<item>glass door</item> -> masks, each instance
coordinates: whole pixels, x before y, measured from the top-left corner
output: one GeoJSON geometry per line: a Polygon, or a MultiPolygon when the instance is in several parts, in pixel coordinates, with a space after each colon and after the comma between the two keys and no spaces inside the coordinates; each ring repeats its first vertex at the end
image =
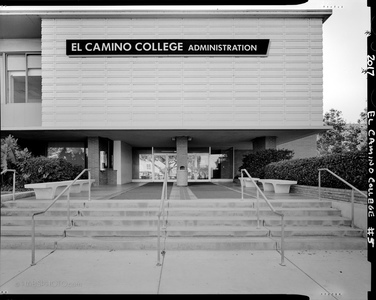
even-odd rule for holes
{"type": "Polygon", "coordinates": [[[188,180],[191,181],[200,181],[209,180],[209,154],[207,153],[189,153],[188,156],[188,180]]]}
{"type": "Polygon", "coordinates": [[[174,181],[176,180],[177,170],[177,163],[176,154],[154,154],[154,158],[153,171],[154,176],[153,180],[156,181],[163,181],[165,173],[166,167],[168,167],[168,181],[174,181]]]}

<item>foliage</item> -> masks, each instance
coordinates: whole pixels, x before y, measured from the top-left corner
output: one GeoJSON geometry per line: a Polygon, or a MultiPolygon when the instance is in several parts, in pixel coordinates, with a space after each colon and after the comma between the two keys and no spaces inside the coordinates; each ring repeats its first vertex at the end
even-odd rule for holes
{"type": "Polygon", "coordinates": [[[323,116],[324,125],[331,126],[334,128],[319,135],[317,145],[319,153],[322,155],[337,153],[341,153],[360,150],[365,150],[367,147],[367,136],[366,132],[367,128],[367,119],[366,108],[361,114],[356,124],[346,124],[342,116],[342,112],[334,109],[332,109],[323,116]]]}
{"type": "Polygon", "coordinates": [[[277,162],[283,160],[288,160],[292,158],[294,153],[292,150],[282,149],[266,149],[268,150],[263,150],[248,154],[243,156],[243,164],[239,167],[239,171],[242,169],[246,169],[252,177],[260,178],[264,178],[265,174],[264,169],[266,165],[273,162],[277,162]]]}
{"type": "Polygon", "coordinates": [[[9,162],[11,162],[15,163],[16,161],[16,151],[18,150],[17,139],[10,135],[9,136],[3,139],[1,139],[1,170],[3,171],[8,169],[9,162]]]}
{"type": "MultiPolygon", "coordinates": [[[[327,168],[360,190],[367,190],[367,178],[368,174],[367,169],[367,155],[365,151],[355,151],[353,152],[349,152],[309,158],[278,162],[269,164],[265,169],[265,177],[268,178],[290,180],[296,180],[301,185],[318,186],[318,168],[327,168]]],[[[349,187],[324,170],[321,175],[321,186],[325,187],[340,188],[347,188],[349,187]]]]}
{"type": "MultiPolygon", "coordinates": [[[[21,149],[20,148],[17,142],[19,141],[9,134],[9,136],[1,140],[1,148],[2,170],[11,169],[16,170],[16,191],[25,190],[24,185],[28,183],[33,183],[53,181],[72,180],[83,170],[83,167],[74,165],[66,160],[62,158],[33,157],[31,152],[29,152],[27,148],[21,149]]],[[[12,190],[13,175],[10,171],[1,176],[2,181],[1,190],[12,190]]],[[[85,178],[86,173],[81,178],[85,178]]]]}
{"type": "Polygon", "coordinates": [[[48,157],[57,158],[63,158],[69,162],[76,165],[80,165],[84,167],[85,165],[85,157],[84,148],[78,147],[50,147],[48,150],[48,157]]]}
{"type": "Polygon", "coordinates": [[[20,170],[22,174],[23,180],[25,184],[30,183],[48,182],[55,181],[72,180],[84,169],[80,166],[74,165],[62,158],[49,158],[42,156],[38,157],[33,157],[26,161],[20,170]]]}

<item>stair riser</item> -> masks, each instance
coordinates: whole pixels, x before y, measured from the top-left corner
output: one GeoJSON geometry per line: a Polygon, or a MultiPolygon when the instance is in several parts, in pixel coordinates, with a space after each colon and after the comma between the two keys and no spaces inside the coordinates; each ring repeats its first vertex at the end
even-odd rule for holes
{"type": "MultiPolygon", "coordinates": [[[[294,231],[289,230],[285,230],[285,237],[297,237],[301,236],[303,237],[314,236],[318,236],[322,237],[327,236],[336,236],[357,237],[362,237],[363,233],[362,230],[353,230],[355,231],[347,230],[338,230],[334,229],[330,231],[306,231],[292,230],[294,231]]],[[[281,231],[271,231],[270,234],[271,237],[280,237],[281,235],[281,231]]]]}
{"type": "MultiPolygon", "coordinates": [[[[77,201],[71,200],[70,205],[71,209],[99,208],[108,209],[121,209],[123,210],[131,208],[138,208],[142,209],[149,208],[155,209],[159,208],[160,202],[154,200],[147,202],[136,202],[132,200],[123,200],[118,202],[114,202],[110,200],[100,201],[96,200],[88,201],[77,201]]],[[[214,208],[251,208],[256,207],[256,200],[249,201],[245,200],[244,201],[230,202],[226,201],[216,202],[207,202],[203,201],[199,202],[194,201],[190,202],[183,201],[179,202],[166,202],[166,207],[175,208],[195,208],[199,207],[214,208]]],[[[317,207],[331,207],[331,202],[325,201],[301,201],[297,200],[289,202],[279,201],[271,201],[273,207],[278,208],[317,207]]],[[[6,202],[4,208],[27,208],[41,210],[45,209],[52,201],[22,201],[24,202],[18,201],[14,202],[10,201],[11,202],[6,202]]],[[[59,208],[66,209],[67,205],[66,201],[60,202],[59,201],[54,204],[53,208],[59,208]]],[[[260,208],[269,207],[265,202],[260,200],[259,205],[260,208]]]]}
{"type": "MultiPolygon", "coordinates": [[[[31,239],[31,229],[29,230],[21,229],[23,230],[12,230],[2,229],[1,236],[13,236],[26,237],[30,237],[31,239]]],[[[63,230],[44,231],[37,228],[36,227],[35,236],[38,237],[60,237],[60,238],[64,236],[64,230],[63,230]]]]}
{"type": "MultiPolygon", "coordinates": [[[[189,230],[185,231],[181,230],[174,230],[168,231],[168,237],[268,237],[268,231],[263,229],[258,230],[260,231],[235,231],[231,230],[227,231],[201,231],[189,230]]],[[[124,231],[100,231],[90,230],[82,231],[78,229],[72,230],[74,231],[67,230],[66,235],[68,237],[77,237],[81,236],[88,237],[157,237],[157,231],[151,231],[153,230],[145,231],[130,231],[132,230],[124,231]]]]}
{"type": "MultiPolygon", "coordinates": [[[[104,216],[102,217],[111,216],[117,217],[138,216],[156,216],[158,210],[80,210],[71,210],[71,216],[104,216]]],[[[222,210],[218,211],[206,210],[189,210],[173,211],[171,210],[167,211],[168,216],[182,216],[180,217],[189,216],[240,216],[251,217],[256,216],[256,209],[245,211],[244,210],[234,211],[222,210]]],[[[335,210],[305,210],[279,210],[286,216],[340,216],[342,212],[335,210]]],[[[12,210],[2,210],[2,216],[29,216],[38,211],[17,211],[16,209],[12,210]]],[[[46,216],[66,216],[66,210],[51,210],[42,215],[46,216]]],[[[275,214],[269,210],[260,210],[259,215],[262,216],[274,216],[275,214]]]]}
{"type": "MultiPolygon", "coordinates": [[[[348,220],[332,220],[328,218],[328,220],[303,220],[305,219],[299,220],[285,220],[285,226],[350,226],[352,221],[348,220]]],[[[264,225],[267,226],[281,226],[281,221],[279,220],[265,220],[264,225]]]]}
{"type": "MultiPolygon", "coordinates": [[[[255,250],[271,250],[280,249],[280,239],[276,238],[275,243],[274,241],[264,242],[234,242],[230,240],[229,242],[212,242],[198,243],[195,239],[187,242],[178,242],[171,239],[167,240],[165,246],[166,251],[173,250],[246,250],[250,251],[255,250]]],[[[57,249],[66,250],[71,250],[75,249],[80,250],[157,250],[157,244],[156,240],[144,241],[128,241],[124,242],[116,241],[107,242],[94,240],[90,242],[84,242],[80,240],[70,241],[63,239],[57,243],[57,249]]],[[[331,241],[320,242],[314,241],[309,241],[291,242],[285,239],[285,250],[345,250],[367,250],[367,245],[366,241],[353,242],[349,243],[341,240],[341,241],[331,239],[331,241]]],[[[14,249],[31,250],[31,241],[18,241],[2,241],[1,245],[1,249],[14,249]]],[[[53,250],[56,245],[52,242],[46,242],[41,238],[36,238],[36,250],[46,249],[53,250]]],[[[37,250],[36,255],[39,255],[37,250]]]]}
{"type": "MultiPolygon", "coordinates": [[[[237,217],[235,216],[244,217],[257,217],[257,212],[255,208],[254,210],[242,211],[191,211],[185,210],[187,211],[168,211],[168,216],[178,217],[190,216],[194,217],[199,216],[210,216],[215,217],[226,216],[237,217]]],[[[281,213],[282,213],[286,216],[340,216],[342,212],[335,210],[299,210],[301,211],[295,210],[276,210],[281,213]]],[[[259,216],[275,216],[276,214],[269,210],[259,210],[259,216]]]]}
{"type": "MultiPolygon", "coordinates": [[[[79,202],[75,201],[71,201],[70,204],[71,209],[99,208],[109,209],[113,208],[114,209],[141,208],[139,209],[149,208],[158,209],[160,205],[160,201],[154,201],[147,203],[139,203],[129,202],[123,201],[118,203],[116,202],[104,202],[92,200],[93,201],[79,202]]],[[[21,202],[15,201],[17,202],[6,202],[3,208],[27,208],[34,209],[43,210],[52,202],[32,202],[34,201],[21,202]]],[[[60,208],[64,209],[68,207],[66,202],[56,202],[53,206],[53,209],[60,208]]]]}
{"type": "MultiPolygon", "coordinates": [[[[106,226],[139,227],[150,227],[157,226],[158,222],[156,217],[154,220],[111,220],[110,218],[106,220],[90,220],[80,219],[80,217],[72,217],[71,220],[75,226],[106,226]]],[[[257,226],[257,219],[249,220],[183,220],[185,219],[177,220],[173,220],[169,219],[167,223],[171,226],[245,226],[249,226],[253,227],[257,226]]],[[[303,220],[285,220],[285,226],[350,226],[351,222],[350,220],[303,220]]],[[[63,219],[57,220],[52,218],[48,219],[38,220],[36,217],[36,226],[65,226],[68,224],[67,219],[63,219]]],[[[11,219],[7,220],[1,219],[1,226],[31,226],[31,218],[28,220],[17,220],[11,219]]],[[[260,226],[264,225],[267,226],[281,226],[280,220],[267,220],[260,218],[260,226]]]]}

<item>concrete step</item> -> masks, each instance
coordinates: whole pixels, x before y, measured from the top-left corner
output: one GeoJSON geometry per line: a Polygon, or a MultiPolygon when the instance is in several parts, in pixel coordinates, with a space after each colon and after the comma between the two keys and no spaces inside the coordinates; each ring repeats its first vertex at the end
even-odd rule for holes
{"type": "MultiPolygon", "coordinates": [[[[303,227],[299,226],[286,226],[284,231],[285,237],[294,236],[302,236],[306,237],[311,236],[321,236],[319,237],[328,236],[337,236],[358,237],[362,237],[363,233],[362,229],[353,228],[346,226],[309,226],[303,227]]],[[[268,226],[267,229],[270,230],[270,235],[276,237],[281,237],[281,227],[272,227],[268,226]]]]}
{"type": "MultiPolygon", "coordinates": [[[[172,216],[204,216],[202,215],[221,216],[225,215],[232,216],[256,216],[256,208],[245,208],[241,209],[237,208],[211,208],[203,207],[199,208],[191,207],[186,208],[167,208],[166,211],[169,217],[172,216]]],[[[286,215],[284,216],[296,216],[300,215],[303,216],[339,216],[342,214],[339,210],[331,208],[311,207],[306,207],[302,208],[280,208],[275,210],[286,215]]],[[[267,216],[276,215],[267,207],[260,207],[259,212],[260,216],[267,216]]]]}
{"type": "MultiPolygon", "coordinates": [[[[241,208],[217,207],[213,208],[209,207],[187,207],[183,208],[165,208],[169,216],[216,216],[256,216],[256,208],[241,208]]],[[[116,208],[91,208],[71,209],[71,216],[118,216],[154,216],[158,213],[159,209],[158,207],[147,207],[145,208],[128,208],[124,209],[116,208]]],[[[338,216],[341,214],[339,210],[331,208],[321,207],[306,207],[302,208],[283,208],[275,209],[279,212],[283,213],[287,216],[295,216],[299,215],[310,216],[338,216]]],[[[1,211],[1,216],[30,216],[34,213],[42,210],[33,208],[3,208],[1,211]]],[[[43,215],[45,216],[63,216],[67,214],[67,208],[52,208],[43,215]]],[[[260,216],[266,216],[275,215],[269,208],[265,207],[259,208],[260,216]]]]}
{"type": "MultiPolygon", "coordinates": [[[[175,227],[168,226],[167,231],[167,236],[180,236],[184,237],[189,236],[193,237],[196,236],[249,236],[268,236],[268,230],[263,227],[258,228],[254,227],[232,226],[208,226],[184,227],[173,226],[175,227]]],[[[73,227],[66,230],[66,236],[108,237],[114,236],[118,237],[125,236],[123,237],[141,236],[146,237],[157,236],[157,227],[143,227],[121,228],[114,226],[109,226],[101,227],[98,226],[94,227],[73,227]]]]}
{"type": "MultiPolygon", "coordinates": [[[[160,203],[160,200],[114,200],[108,199],[110,200],[70,200],[70,208],[90,208],[88,207],[96,208],[138,208],[155,207],[159,207],[160,203]]],[[[3,205],[4,208],[37,208],[42,210],[46,208],[50,203],[51,205],[52,200],[38,200],[33,199],[29,200],[20,200],[4,202],[3,205]]],[[[57,201],[53,206],[53,208],[67,208],[67,200],[63,199],[57,201]]]]}
{"type": "MultiPolygon", "coordinates": [[[[296,237],[298,236],[291,236],[284,239],[285,250],[348,250],[367,250],[367,239],[363,237],[329,236],[328,237],[322,236],[318,237],[312,236],[296,237]]],[[[277,249],[280,249],[281,239],[278,237],[272,237],[272,239],[276,241],[277,245],[277,249]]]]}
{"type": "MultiPolygon", "coordinates": [[[[233,207],[231,208],[240,207],[256,207],[257,203],[257,199],[222,199],[218,200],[214,199],[201,199],[199,200],[170,200],[166,201],[166,206],[171,208],[186,207],[233,207]]],[[[275,209],[283,207],[285,208],[294,207],[331,207],[331,201],[327,201],[314,199],[305,199],[283,200],[273,200],[275,199],[269,201],[275,209]]],[[[268,207],[268,205],[263,199],[259,199],[259,207],[268,207]]]]}
{"type": "MultiPolygon", "coordinates": [[[[161,201],[157,200],[110,200],[70,200],[70,206],[72,209],[91,208],[136,208],[159,207],[161,201]]],[[[183,207],[237,207],[256,207],[257,199],[222,199],[218,200],[214,199],[202,199],[198,200],[167,200],[165,205],[174,208],[183,207]]],[[[331,207],[331,202],[329,201],[309,199],[295,199],[293,200],[271,200],[273,207],[278,208],[282,207],[286,208],[291,207],[331,207]]],[[[3,203],[3,208],[37,208],[41,210],[45,209],[51,202],[51,200],[37,200],[24,200],[10,201],[3,203]]],[[[59,200],[54,204],[53,208],[67,208],[67,200],[59,200]]],[[[259,202],[259,207],[267,207],[268,205],[264,200],[260,199],[259,202]]]]}
{"type": "MultiPolygon", "coordinates": [[[[64,249],[101,250],[155,250],[157,255],[157,237],[66,237],[62,238],[40,237],[35,239],[36,249],[64,249]]],[[[198,237],[191,238],[183,237],[169,237],[166,239],[161,239],[161,250],[253,250],[272,250],[276,249],[277,242],[267,237],[212,237],[210,238],[206,237],[202,238],[198,237]]],[[[1,249],[31,249],[31,239],[23,237],[1,237],[1,249]]],[[[38,251],[36,251],[36,257],[38,257],[38,251]]]]}
{"type": "MultiPolygon", "coordinates": [[[[128,227],[128,228],[117,226],[86,226],[66,228],[67,227],[36,226],[36,236],[64,236],[68,236],[105,237],[153,237],[157,236],[157,226],[143,227],[128,227]]],[[[225,226],[167,226],[167,235],[170,237],[198,237],[202,236],[211,237],[217,236],[244,237],[268,236],[277,237],[281,236],[281,227],[260,227],[260,228],[248,226],[225,226]]],[[[304,227],[292,226],[285,226],[285,236],[338,236],[361,237],[364,232],[359,229],[343,226],[309,226],[304,227]]],[[[2,236],[31,236],[31,226],[2,226],[2,236]]]]}
{"type": "MultiPolygon", "coordinates": [[[[100,208],[89,208],[75,209],[71,209],[71,216],[134,216],[155,216],[160,209],[156,207],[154,208],[134,208],[120,209],[112,208],[108,209],[100,208]]],[[[1,211],[1,216],[32,216],[34,213],[42,211],[36,208],[3,208],[1,211]]],[[[67,212],[67,208],[52,208],[42,215],[46,216],[66,216],[67,212]]]]}
{"type": "MultiPolygon", "coordinates": [[[[187,216],[183,218],[176,216],[168,216],[168,224],[172,226],[218,226],[222,225],[245,226],[257,226],[257,216],[248,217],[240,216],[187,216]]],[[[70,224],[78,227],[83,226],[123,226],[127,227],[138,226],[157,226],[158,220],[156,216],[106,217],[84,216],[72,216],[70,224]]],[[[350,226],[351,221],[339,216],[289,216],[285,218],[285,226],[309,226],[313,225],[320,226],[350,226]]],[[[42,216],[35,217],[37,226],[67,226],[67,216],[42,216]]],[[[31,226],[31,216],[3,216],[1,219],[1,226],[31,226]]],[[[260,225],[269,226],[281,226],[281,218],[277,216],[265,216],[260,219],[260,225]]]]}
{"type": "MultiPolygon", "coordinates": [[[[172,250],[269,250],[280,249],[280,243],[281,241],[279,237],[210,237],[196,237],[192,238],[186,237],[168,237],[165,239],[161,239],[161,247],[167,251],[172,250]]],[[[52,250],[56,247],[58,249],[80,249],[113,250],[157,250],[157,237],[37,237],[35,241],[36,245],[36,249],[48,249],[52,250]]],[[[288,237],[284,239],[286,253],[291,250],[367,250],[367,242],[366,238],[358,237],[288,237]]],[[[31,249],[31,237],[7,237],[1,236],[1,249],[31,249]]],[[[38,259],[38,251],[36,251],[36,256],[38,259]]]]}
{"type": "MultiPolygon", "coordinates": [[[[1,236],[26,236],[31,237],[32,231],[31,226],[1,226],[1,236]]],[[[35,231],[35,236],[46,236],[61,237],[65,235],[65,232],[66,226],[53,226],[55,227],[47,226],[36,226],[35,231]]]]}

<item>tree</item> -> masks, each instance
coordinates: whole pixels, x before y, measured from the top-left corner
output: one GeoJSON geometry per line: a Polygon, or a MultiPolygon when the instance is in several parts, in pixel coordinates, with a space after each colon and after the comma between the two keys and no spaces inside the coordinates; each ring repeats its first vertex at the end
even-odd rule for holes
{"type": "Polygon", "coordinates": [[[16,162],[16,151],[18,148],[17,141],[13,136],[9,135],[9,136],[3,139],[1,139],[1,170],[3,171],[8,169],[8,161],[10,161],[14,163],[16,162]]]}
{"type": "Polygon", "coordinates": [[[319,135],[317,146],[320,155],[327,154],[337,153],[341,153],[343,149],[342,144],[344,140],[343,133],[345,130],[346,123],[342,116],[342,112],[334,109],[330,109],[330,111],[325,113],[323,119],[324,125],[331,126],[334,128],[329,130],[319,135]]]}
{"type": "Polygon", "coordinates": [[[342,116],[342,112],[338,110],[332,109],[328,112],[324,114],[323,120],[324,124],[333,127],[333,129],[329,130],[324,133],[320,134],[317,143],[317,147],[320,155],[334,154],[367,149],[367,117],[366,108],[361,114],[356,124],[346,124],[346,123],[342,116]]]}

